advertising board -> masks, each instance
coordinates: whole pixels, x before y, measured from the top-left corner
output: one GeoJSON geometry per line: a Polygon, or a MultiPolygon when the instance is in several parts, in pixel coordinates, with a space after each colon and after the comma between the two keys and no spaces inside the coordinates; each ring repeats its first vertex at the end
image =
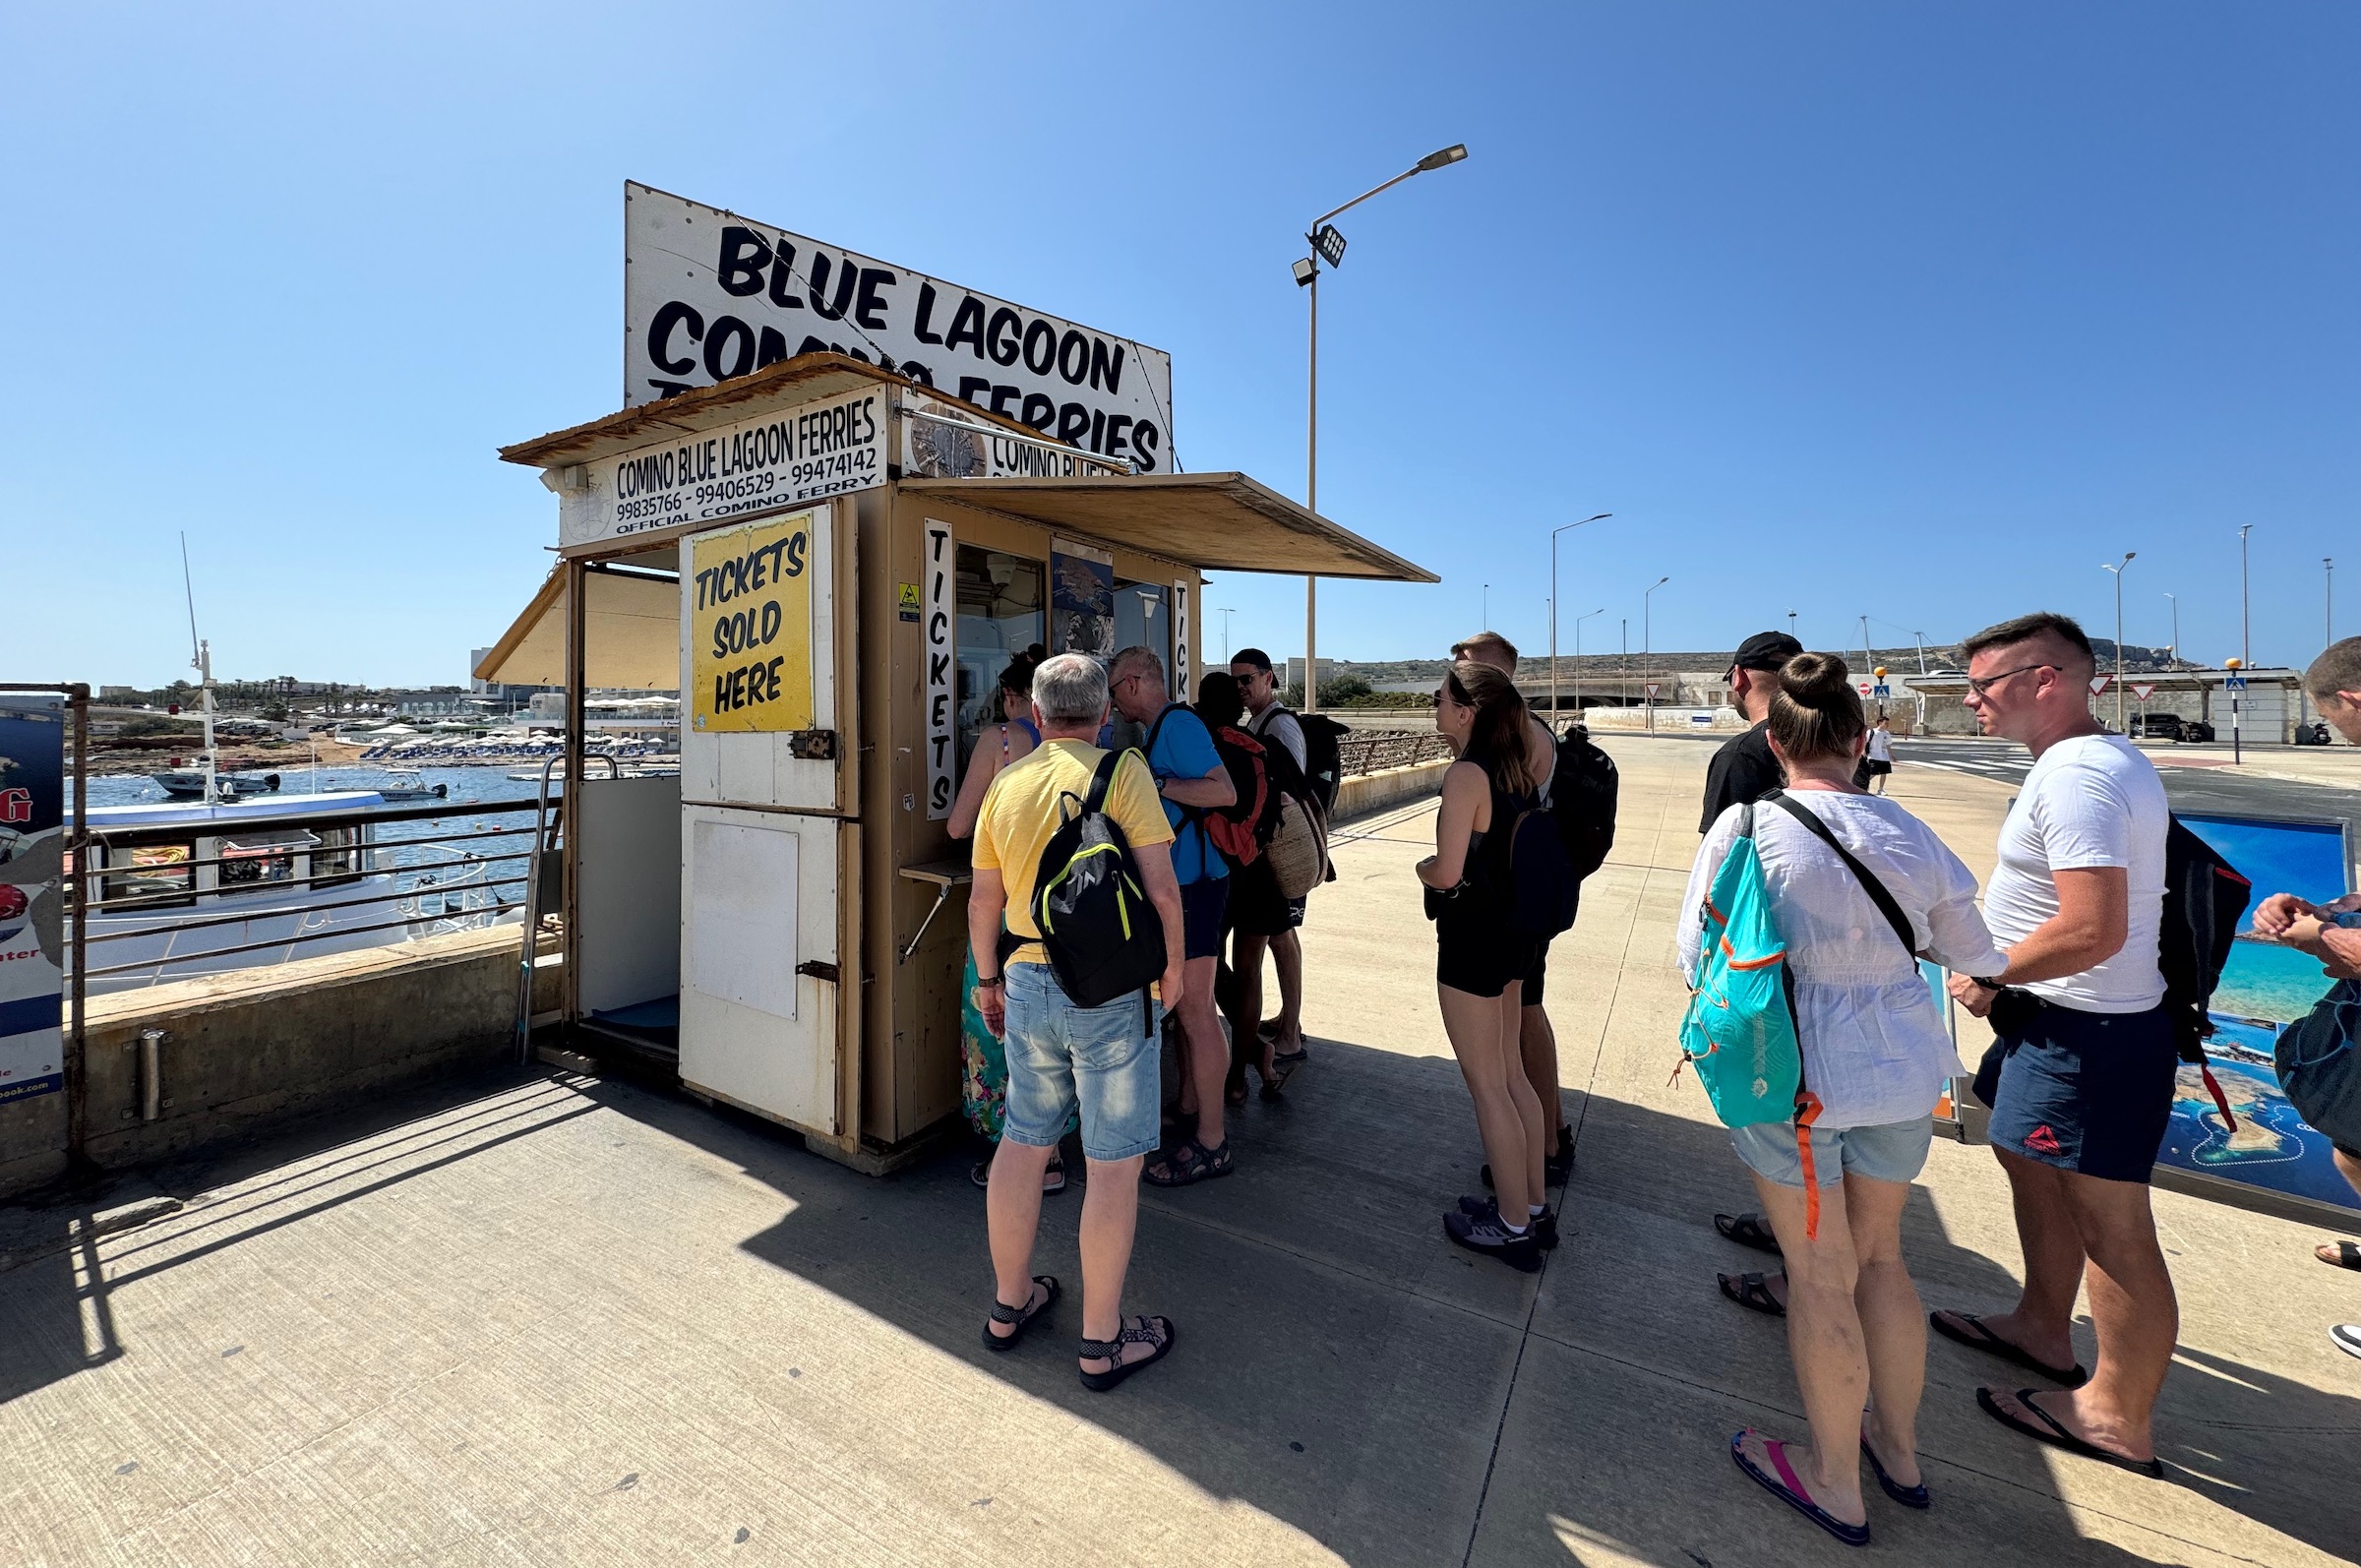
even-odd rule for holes
{"type": "Polygon", "coordinates": [[[692,541],[689,629],[694,729],[707,733],[776,733],[810,729],[814,723],[812,564],[815,512],[805,511],[696,538],[692,541]]]}
{"type": "Polygon", "coordinates": [[[0,694],[0,1104],[59,1091],[63,1086],[63,963],[60,883],[63,867],[64,749],[65,711],[58,696],[0,694]]]}

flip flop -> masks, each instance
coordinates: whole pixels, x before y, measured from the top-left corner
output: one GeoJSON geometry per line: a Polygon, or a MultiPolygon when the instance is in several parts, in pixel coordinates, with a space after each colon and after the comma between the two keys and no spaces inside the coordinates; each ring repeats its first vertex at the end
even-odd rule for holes
{"type": "Polygon", "coordinates": [[[2035,1426],[2001,1410],[1988,1388],[1977,1389],[1977,1403],[1985,1413],[2008,1427],[2034,1440],[2151,1478],[2163,1478],[2164,1471],[2159,1459],[2142,1461],[2098,1446],[2077,1435],[2031,1401],[2040,1390],[2029,1388],[2015,1391],[2013,1396],[2018,1405],[2041,1424],[2035,1426]]]}
{"type": "Polygon", "coordinates": [[[1716,1274],[1722,1294],[1728,1299],[1750,1310],[1780,1318],[1787,1316],[1786,1308],[1767,1291],[1767,1275],[1757,1272],[1751,1272],[1740,1275],[1716,1274]]]}
{"type": "MultiPolygon", "coordinates": [[[[2332,1243],[2322,1243],[2323,1247],[2333,1245],[2338,1255],[2333,1259],[2322,1257],[2321,1262],[2350,1270],[2361,1270],[2361,1245],[2349,1239],[2340,1239],[2332,1243]]],[[[2314,1254],[2319,1257],[2319,1248],[2314,1254]]]]}
{"type": "Polygon", "coordinates": [[[986,1349],[997,1353],[1005,1353],[1017,1345],[1033,1322],[1049,1312],[1056,1304],[1061,1293],[1058,1280],[1053,1276],[1033,1276],[1032,1284],[1045,1288],[1045,1297],[1038,1307],[1011,1308],[996,1300],[991,1310],[991,1321],[1014,1325],[1007,1336],[994,1335],[990,1321],[981,1332],[986,1349]]]}
{"type": "Polygon", "coordinates": [[[1734,1464],[1748,1477],[1848,1546],[1870,1545],[1871,1534],[1867,1524],[1849,1525],[1840,1521],[1813,1502],[1784,1455],[1785,1442],[1765,1439],[1764,1447],[1778,1473],[1777,1478],[1763,1472],[1746,1457],[1742,1445],[1751,1427],[1734,1434],[1728,1449],[1734,1464]]]}
{"type": "Polygon", "coordinates": [[[2079,1362],[2068,1369],[2061,1370],[2040,1361],[2026,1351],[1986,1328],[1979,1317],[1969,1313],[1954,1311],[1950,1314],[1967,1326],[1965,1330],[1952,1326],[1939,1311],[1929,1313],[1929,1325],[1938,1335],[1969,1348],[1985,1352],[2024,1368],[2053,1379],[2069,1389],[2079,1388],[2089,1381],[2089,1371],[2079,1362]]]}
{"type": "Polygon", "coordinates": [[[1776,1255],[1782,1254],[1782,1249],[1774,1234],[1753,1213],[1733,1216],[1717,1213],[1714,1217],[1715,1227],[1722,1236],[1742,1245],[1776,1255]]]}
{"type": "Polygon", "coordinates": [[[1880,1486],[1889,1497],[1904,1506],[1918,1510],[1928,1510],[1931,1506],[1931,1492],[1923,1480],[1914,1486],[1905,1487],[1893,1479],[1877,1457],[1864,1434],[1861,1439],[1861,1451],[1866,1458],[1880,1486]]]}

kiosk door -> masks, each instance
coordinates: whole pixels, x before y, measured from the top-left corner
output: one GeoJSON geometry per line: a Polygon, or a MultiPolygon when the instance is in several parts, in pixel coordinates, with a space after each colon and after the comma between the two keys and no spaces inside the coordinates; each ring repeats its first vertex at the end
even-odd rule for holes
{"type": "Polygon", "coordinates": [[[683,542],[683,868],[680,1077],[693,1089],[809,1131],[839,1137],[848,1119],[840,1071],[841,867],[858,862],[856,827],[844,820],[843,757],[848,748],[837,691],[838,605],[853,604],[836,513],[824,504],[691,536],[683,542]]]}

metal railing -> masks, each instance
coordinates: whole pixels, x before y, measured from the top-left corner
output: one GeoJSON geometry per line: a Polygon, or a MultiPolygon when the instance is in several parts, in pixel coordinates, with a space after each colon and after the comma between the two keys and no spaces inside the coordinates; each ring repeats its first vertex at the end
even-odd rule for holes
{"type": "Polygon", "coordinates": [[[1448,741],[1438,733],[1404,730],[1356,733],[1339,739],[1340,776],[1350,776],[1452,756],[1448,741]]]}

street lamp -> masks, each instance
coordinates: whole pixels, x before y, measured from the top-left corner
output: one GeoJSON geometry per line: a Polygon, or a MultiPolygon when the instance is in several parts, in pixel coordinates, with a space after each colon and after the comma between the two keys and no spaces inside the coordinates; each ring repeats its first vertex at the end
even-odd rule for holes
{"type": "MultiPolygon", "coordinates": [[[[1574,623],[1575,642],[1575,653],[1577,658],[1576,693],[1578,716],[1582,705],[1580,628],[1583,621],[1604,613],[1604,606],[1577,618],[1574,623]]],[[[1552,652],[1552,704],[1553,710],[1552,725],[1555,721],[1556,692],[1555,656],[1552,652]]]]}
{"type": "Polygon", "coordinates": [[[2124,570],[2136,556],[2136,552],[2126,552],[2120,564],[2102,564],[2102,570],[2110,571],[2115,579],[2116,631],[2114,648],[2114,681],[2117,691],[2117,720],[2116,731],[2119,735],[2125,733],[2124,709],[2122,582],[2124,570]]]}
{"type": "MultiPolygon", "coordinates": [[[[1362,202],[1418,174],[1438,169],[1468,157],[1464,143],[1437,151],[1419,160],[1413,167],[1313,220],[1306,238],[1312,254],[1292,264],[1297,284],[1310,288],[1307,421],[1307,510],[1317,513],[1317,281],[1322,260],[1332,269],[1340,266],[1347,242],[1330,220],[1362,202]]],[[[1305,574],[1305,666],[1303,712],[1317,711],[1316,643],[1316,575],[1305,574]]]]}
{"type": "Polygon", "coordinates": [[[1786,613],[1790,623],[1790,638],[1795,637],[1795,631],[1797,612],[1791,610],[1786,613]]]}
{"type": "Polygon", "coordinates": [[[1666,573],[1646,589],[1643,596],[1644,609],[1643,690],[1647,705],[1648,729],[1652,734],[1654,727],[1654,694],[1646,692],[1651,670],[1652,634],[1652,594],[1670,579],[1666,573]]]}
{"type": "Polygon", "coordinates": [[[2325,602],[2324,647],[2334,643],[2333,619],[2333,596],[2332,583],[2333,558],[2323,558],[2325,602]]]}
{"type": "Polygon", "coordinates": [[[2178,655],[2178,649],[2181,644],[2178,627],[2178,616],[2177,595],[2167,592],[2163,595],[2171,602],[2173,634],[2171,653],[2173,666],[2176,670],[2181,661],[2178,655]]]}
{"type": "Polygon", "coordinates": [[[1490,625],[1488,615],[1488,581],[1482,585],[1480,604],[1480,630],[1488,630],[1490,625]]]}
{"type": "Polygon", "coordinates": [[[1231,624],[1229,619],[1234,612],[1233,607],[1217,607],[1217,611],[1224,617],[1224,661],[1226,666],[1230,661],[1231,643],[1231,624]]]}
{"type": "Polygon", "coordinates": [[[2248,564],[2248,536],[2253,525],[2240,526],[2241,566],[2241,667],[2251,667],[2251,629],[2248,564]]]}
{"type": "Polygon", "coordinates": [[[1550,536],[1551,556],[1549,643],[1551,667],[1551,711],[1554,724],[1559,702],[1559,670],[1557,656],[1555,602],[1558,583],[1557,558],[1558,536],[1566,531],[1610,517],[1612,513],[1601,513],[1553,529],[1550,536]]]}

